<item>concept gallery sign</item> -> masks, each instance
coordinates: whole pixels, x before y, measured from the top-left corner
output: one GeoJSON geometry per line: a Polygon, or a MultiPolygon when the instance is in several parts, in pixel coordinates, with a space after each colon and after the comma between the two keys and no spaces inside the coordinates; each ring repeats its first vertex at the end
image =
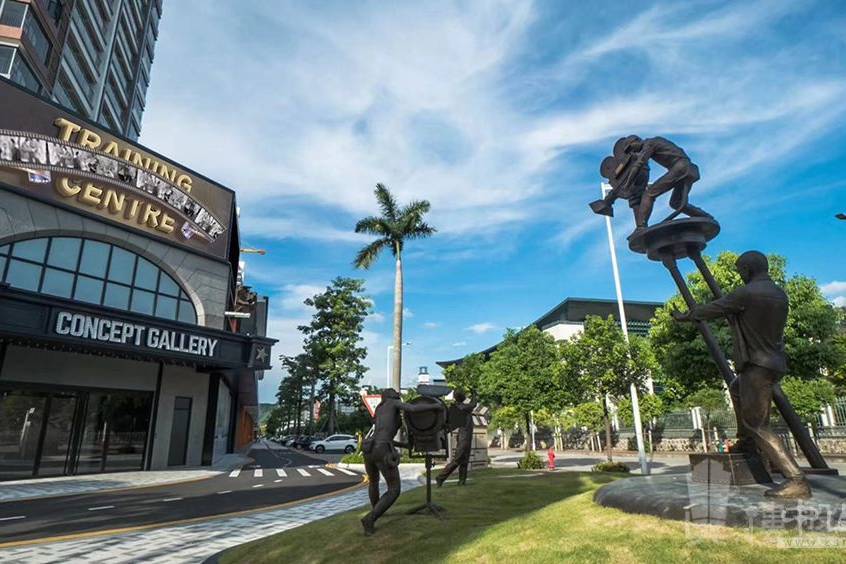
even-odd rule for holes
{"type": "Polygon", "coordinates": [[[87,340],[127,345],[214,358],[218,343],[218,339],[186,332],[156,327],[87,314],[58,311],[53,329],[57,335],[74,337],[87,340]]]}
{"type": "Polygon", "coordinates": [[[104,130],[4,81],[0,81],[0,183],[38,198],[60,203],[120,224],[224,259],[228,257],[230,229],[234,212],[234,193],[229,190],[137,145],[104,130]]]}

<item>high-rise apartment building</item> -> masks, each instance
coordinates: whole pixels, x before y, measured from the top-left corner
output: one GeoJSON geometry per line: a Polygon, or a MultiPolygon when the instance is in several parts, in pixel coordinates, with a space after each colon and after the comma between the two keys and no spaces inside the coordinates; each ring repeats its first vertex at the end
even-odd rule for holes
{"type": "Polygon", "coordinates": [[[7,78],[119,133],[136,141],[139,135],[163,0],[0,0],[0,75],[7,78]]]}

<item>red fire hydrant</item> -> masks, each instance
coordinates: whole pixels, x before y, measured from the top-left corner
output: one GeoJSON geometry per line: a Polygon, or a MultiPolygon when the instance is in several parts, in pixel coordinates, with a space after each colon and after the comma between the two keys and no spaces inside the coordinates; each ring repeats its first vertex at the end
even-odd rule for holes
{"type": "Polygon", "coordinates": [[[555,468],[555,454],[554,447],[550,447],[548,450],[548,470],[554,470],[555,468]]]}

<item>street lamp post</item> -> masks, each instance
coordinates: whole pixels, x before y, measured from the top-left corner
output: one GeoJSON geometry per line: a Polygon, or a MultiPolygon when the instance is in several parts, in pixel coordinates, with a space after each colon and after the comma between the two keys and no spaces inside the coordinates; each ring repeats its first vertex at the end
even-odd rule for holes
{"type": "MultiPolygon", "coordinates": [[[[625,340],[629,342],[628,331],[616,253],[610,215],[605,217],[610,253],[621,327],[625,340]]],[[[631,383],[630,390],[634,423],[639,459],[642,475],[650,475],[649,463],[646,457],[643,438],[643,433],[639,405],[638,393],[635,385],[631,383]]],[[[600,189],[603,199],[612,187],[602,182],[600,189]]],[[[652,389],[651,377],[647,381],[648,389],[652,389]]]]}

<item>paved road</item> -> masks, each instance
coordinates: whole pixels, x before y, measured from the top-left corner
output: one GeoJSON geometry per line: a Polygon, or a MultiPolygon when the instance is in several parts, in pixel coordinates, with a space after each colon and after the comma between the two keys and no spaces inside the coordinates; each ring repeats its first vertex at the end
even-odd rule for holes
{"type": "Polygon", "coordinates": [[[191,519],[198,519],[273,506],[339,490],[361,483],[362,478],[359,474],[335,468],[325,468],[326,463],[341,458],[336,454],[319,455],[286,449],[270,442],[262,442],[248,454],[256,463],[210,479],[119,491],[0,503],[0,545],[10,542],[146,526],[155,526],[191,519]]]}

